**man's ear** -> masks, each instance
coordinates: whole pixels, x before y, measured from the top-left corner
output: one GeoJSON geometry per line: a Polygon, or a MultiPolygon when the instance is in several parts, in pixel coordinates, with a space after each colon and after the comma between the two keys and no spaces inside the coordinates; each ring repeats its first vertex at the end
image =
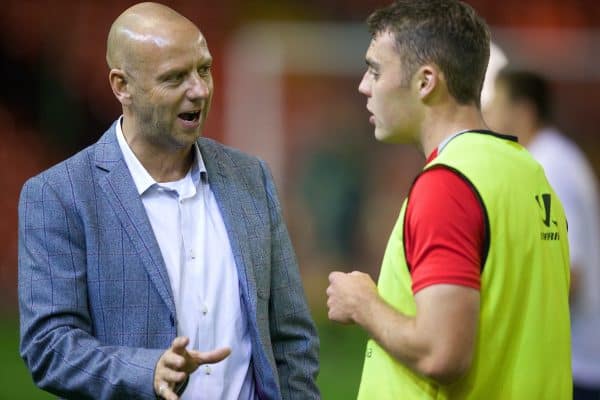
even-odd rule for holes
{"type": "Polygon", "coordinates": [[[119,69],[111,69],[109,73],[109,82],[112,90],[115,96],[122,105],[127,105],[131,103],[131,94],[129,90],[130,88],[128,84],[128,78],[123,70],[119,69]]]}
{"type": "Polygon", "coordinates": [[[416,81],[418,93],[421,100],[425,101],[430,98],[436,91],[440,83],[440,72],[435,66],[427,65],[427,64],[420,67],[416,74],[416,81]]]}

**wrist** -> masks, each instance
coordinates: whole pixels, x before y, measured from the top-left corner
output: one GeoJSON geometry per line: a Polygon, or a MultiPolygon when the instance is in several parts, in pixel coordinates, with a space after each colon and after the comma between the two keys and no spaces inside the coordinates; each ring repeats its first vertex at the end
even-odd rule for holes
{"type": "Polygon", "coordinates": [[[368,327],[372,318],[376,313],[375,311],[377,302],[380,300],[377,293],[373,293],[368,296],[366,296],[358,302],[358,305],[352,314],[352,318],[355,323],[364,328],[368,327]]]}

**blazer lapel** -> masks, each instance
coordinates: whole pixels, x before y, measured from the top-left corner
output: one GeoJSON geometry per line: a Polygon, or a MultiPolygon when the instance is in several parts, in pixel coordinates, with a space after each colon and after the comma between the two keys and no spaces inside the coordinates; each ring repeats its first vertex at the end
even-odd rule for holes
{"type": "Polygon", "coordinates": [[[176,316],[174,301],[165,264],[159,247],[146,213],[142,202],[127,166],[124,160],[116,138],[115,128],[117,121],[103,136],[95,146],[96,166],[107,172],[99,178],[99,183],[121,224],[132,242],[143,263],[152,282],[172,314],[176,316]]]}
{"type": "Polygon", "coordinates": [[[235,262],[244,298],[250,304],[252,315],[256,312],[257,292],[250,247],[247,239],[249,236],[244,222],[247,216],[243,208],[244,201],[240,200],[238,189],[241,184],[230,163],[224,162],[222,152],[208,139],[200,138],[199,143],[201,152],[207,171],[210,187],[217,201],[227,231],[235,262]]]}

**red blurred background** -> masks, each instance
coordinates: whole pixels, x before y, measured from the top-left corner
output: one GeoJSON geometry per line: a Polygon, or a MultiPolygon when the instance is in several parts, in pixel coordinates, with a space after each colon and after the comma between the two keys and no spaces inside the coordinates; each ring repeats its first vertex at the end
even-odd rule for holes
{"type": "MultiPolygon", "coordinates": [[[[349,54],[357,54],[356,66],[337,75],[344,68],[337,66],[331,70],[312,61],[305,67],[284,67],[277,71],[276,97],[264,93],[257,67],[236,64],[232,49],[243,44],[248,27],[267,27],[266,40],[278,39],[278,26],[302,25],[305,33],[318,26],[360,27],[371,10],[388,3],[379,0],[181,1],[165,2],[198,24],[206,37],[214,60],[215,96],[205,135],[244,148],[244,137],[258,149],[269,148],[262,156],[273,163],[291,232],[309,290],[315,293],[314,307],[319,307],[323,278],[333,263],[376,273],[385,242],[407,188],[423,160],[410,146],[391,148],[374,143],[361,96],[356,91],[368,36],[365,28],[361,41],[342,44],[349,54]],[[250,105],[249,99],[258,103],[277,100],[280,136],[276,147],[259,131],[229,132],[234,127],[245,126],[247,117],[237,120],[232,104],[250,105]],[[345,182],[337,193],[326,194],[330,182],[345,182]],[[335,199],[351,199],[342,205],[335,199]]],[[[0,312],[16,314],[17,228],[17,206],[19,190],[26,179],[89,144],[93,143],[119,114],[119,106],[109,89],[104,58],[106,35],[112,21],[133,2],[116,0],[98,1],[57,0],[51,1],[4,0],[0,17],[0,71],[4,81],[0,88],[0,181],[4,189],[0,201],[0,312]]],[[[600,101],[600,5],[595,0],[504,0],[470,0],[472,4],[493,28],[493,38],[505,51],[512,62],[540,70],[551,79],[556,95],[556,122],[582,146],[598,171],[600,164],[597,105],[600,101]]],[[[282,50],[300,60],[303,54],[314,53],[318,44],[298,38],[299,46],[282,50]]],[[[255,57],[264,57],[272,47],[260,44],[260,34],[251,41],[260,48],[255,57]]]]}
{"type": "MultiPolygon", "coordinates": [[[[214,60],[215,93],[205,135],[263,157],[271,165],[282,199],[286,219],[296,249],[311,308],[320,329],[322,368],[319,384],[325,399],[351,399],[356,392],[365,339],[363,332],[326,323],[324,293],[328,274],[332,269],[364,270],[376,277],[386,241],[410,183],[422,166],[424,157],[412,146],[385,146],[374,141],[363,98],[357,91],[369,37],[363,21],[373,9],[387,4],[388,0],[236,0],[206,1],[181,0],[164,2],[195,22],[204,33],[214,60]]],[[[48,398],[35,389],[18,355],[17,290],[17,207],[19,192],[25,180],[97,140],[121,111],[109,88],[105,52],[106,35],[113,20],[134,1],[116,0],[3,0],[0,6],[0,126],[0,184],[3,189],[0,202],[0,398],[48,398]]],[[[511,64],[540,71],[551,81],[555,96],[556,125],[582,146],[598,173],[600,169],[600,112],[600,5],[597,0],[466,0],[490,23],[493,40],[503,49],[511,64]]]]}

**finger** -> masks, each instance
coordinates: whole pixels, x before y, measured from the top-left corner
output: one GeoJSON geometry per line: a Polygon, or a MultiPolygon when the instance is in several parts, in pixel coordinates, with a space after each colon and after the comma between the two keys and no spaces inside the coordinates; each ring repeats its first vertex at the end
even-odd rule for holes
{"type": "Polygon", "coordinates": [[[215,363],[219,362],[227,357],[231,353],[231,349],[227,347],[207,352],[191,351],[189,353],[193,360],[199,364],[204,364],[215,363]]]}
{"type": "Polygon", "coordinates": [[[334,291],[333,287],[332,286],[331,284],[326,290],[326,294],[329,298],[330,297],[333,295],[334,291]]]}
{"type": "Polygon", "coordinates": [[[166,388],[168,389],[163,390],[162,398],[163,398],[166,400],[179,400],[179,398],[177,394],[170,388],[166,388]]]}
{"type": "Polygon", "coordinates": [[[349,274],[351,275],[356,276],[364,275],[364,273],[360,271],[355,271],[357,270],[353,271],[349,274]]]}
{"type": "Polygon", "coordinates": [[[176,371],[180,371],[184,368],[186,361],[184,356],[178,354],[171,351],[169,351],[163,355],[162,361],[164,366],[168,368],[176,371]]]}
{"type": "Polygon", "coordinates": [[[173,369],[163,368],[160,373],[160,377],[165,381],[172,384],[182,383],[185,379],[187,374],[185,372],[172,370],[173,369]]]}
{"type": "Polygon", "coordinates": [[[159,398],[167,400],[178,400],[178,398],[177,394],[176,394],[168,383],[164,381],[160,381],[160,383],[157,388],[155,388],[156,393],[158,394],[159,398]]]}
{"type": "Polygon", "coordinates": [[[189,342],[189,338],[182,336],[180,337],[176,337],[173,341],[171,345],[171,348],[174,352],[178,354],[182,354],[184,353],[189,342]]]}
{"type": "Polygon", "coordinates": [[[338,271],[334,271],[330,273],[328,278],[330,283],[332,283],[335,279],[339,278],[339,277],[344,275],[344,273],[338,271]]]}
{"type": "Polygon", "coordinates": [[[329,309],[328,312],[328,319],[332,321],[337,322],[335,314],[333,310],[331,309],[329,309]]]}

